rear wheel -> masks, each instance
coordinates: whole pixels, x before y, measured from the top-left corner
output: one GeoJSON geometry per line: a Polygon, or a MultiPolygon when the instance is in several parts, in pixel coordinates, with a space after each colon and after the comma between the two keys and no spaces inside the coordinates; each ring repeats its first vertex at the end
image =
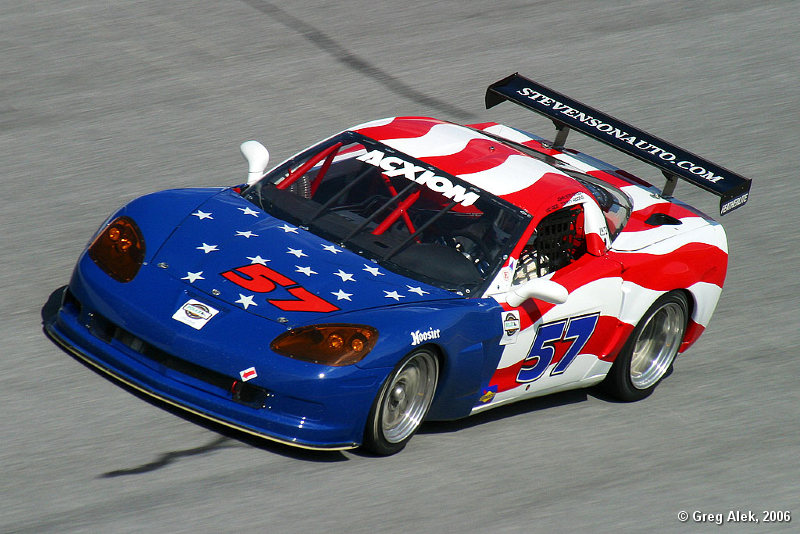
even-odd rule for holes
{"type": "Polygon", "coordinates": [[[402,450],[418,429],[425,417],[433,399],[438,379],[438,359],[434,353],[426,349],[420,349],[406,356],[389,376],[377,396],[370,412],[364,436],[364,448],[378,455],[390,455],[402,450]]]}
{"type": "Polygon", "coordinates": [[[616,359],[603,384],[605,390],[612,395],[624,401],[635,401],[649,396],[657,385],[670,370],[684,337],[688,320],[688,300],[682,292],[674,291],[661,297],[651,306],[637,325],[616,359]]]}

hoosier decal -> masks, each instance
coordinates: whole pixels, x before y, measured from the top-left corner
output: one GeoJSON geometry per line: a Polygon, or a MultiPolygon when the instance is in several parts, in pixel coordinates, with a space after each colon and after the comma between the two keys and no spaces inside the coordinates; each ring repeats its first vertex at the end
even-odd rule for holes
{"type": "Polygon", "coordinates": [[[411,346],[415,346],[427,341],[440,338],[440,330],[431,328],[426,331],[422,331],[418,330],[410,333],[412,340],[411,346]]]}

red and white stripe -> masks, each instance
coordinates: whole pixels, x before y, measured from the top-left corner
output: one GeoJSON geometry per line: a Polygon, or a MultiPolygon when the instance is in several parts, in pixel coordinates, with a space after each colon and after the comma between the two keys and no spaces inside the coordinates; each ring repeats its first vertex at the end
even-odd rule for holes
{"type": "MultiPolygon", "coordinates": [[[[355,127],[359,132],[443,170],[526,210],[534,216],[534,226],[545,213],[573,203],[584,205],[583,223],[589,251],[603,256],[617,267],[617,274],[582,271],[565,278],[558,272],[551,277],[566,287],[571,297],[556,309],[553,304],[525,302],[520,308],[521,330],[515,343],[504,346],[500,362],[490,384],[497,387],[497,393],[491,402],[475,407],[476,411],[522,398],[593,383],[602,379],[630,333],[656,299],[670,290],[685,289],[692,297],[692,315],[682,351],[692,344],[708,324],[720,295],[726,274],[728,253],[725,233],[720,225],[684,205],[660,197],[656,188],[622,170],[571,150],[562,152],[543,145],[541,140],[518,130],[494,123],[486,123],[475,127],[520,143],[555,158],[577,170],[599,178],[619,188],[632,200],[633,212],[622,232],[611,244],[603,214],[580,184],[554,167],[470,129],[434,119],[412,117],[383,119],[355,127]],[[563,374],[526,384],[515,381],[540,324],[554,319],[594,312],[600,313],[594,334],[563,374]],[[667,214],[679,220],[681,224],[654,226],[646,222],[653,213],[667,214]]],[[[522,245],[518,246],[484,296],[495,296],[505,310],[513,309],[503,301],[522,245]]]]}

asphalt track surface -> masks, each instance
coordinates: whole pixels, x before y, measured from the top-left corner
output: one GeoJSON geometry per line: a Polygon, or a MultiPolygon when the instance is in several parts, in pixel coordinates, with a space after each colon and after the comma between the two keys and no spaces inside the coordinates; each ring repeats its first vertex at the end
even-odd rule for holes
{"type": "MultiPolygon", "coordinates": [[[[724,514],[724,531],[767,532],[796,530],[800,519],[800,429],[799,237],[800,41],[797,37],[798,4],[793,1],[516,1],[474,2],[274,1],[112,2],[92,1],[26,2],[0,1],[0,244],[2,248],[0,350],[0,532],[677,532],[721,531],[715,524],[678,521],[680,511],[724,514]],[[103,219],[120,204],[152,190],[189,186],[229,185],[243,181],[247,169],[237,147],[252,137],[266,143],[277,161],[335,131],[374,118],[414,113],[463,122],[499,121],[550,136],[551,123],[510,104],[484,110],[484,87],[515,70],[753,179],[750,204],[723,218],[730,242],[730,268],[725,292],[708,330],[651,398],[635,404],[614,403],[589,389],[510,406],[461,422],[425,425],[406,450],[390,458],[374,458],[356,452],[311,453],[255,441],[176,414],[136,396],[73,359],[43,336],[40,318],[51,294],[66,282],[80,250],[103,219]],[[748,525],[728,522],[729,511],[753,511],[762,522],[748,525]],[[764,524],[762,511],[790,511],[790,524],[764,524]]],[[[574,133],[568,143],[661,183],[658,172],[574,133]]],[[[717,199],[681,182],[676,196],[715,213],[717,199]]]]}

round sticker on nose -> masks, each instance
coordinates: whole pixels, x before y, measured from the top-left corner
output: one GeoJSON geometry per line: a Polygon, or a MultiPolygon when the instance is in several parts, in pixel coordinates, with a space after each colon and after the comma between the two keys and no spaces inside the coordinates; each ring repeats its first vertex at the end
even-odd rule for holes
{"type": "Polygon", "coordinates": [[[208,305],[193,299],[191,299],[184,304],[173,314],[172,318],[195,329],[200,330],[220,311],[208,305]]]}

